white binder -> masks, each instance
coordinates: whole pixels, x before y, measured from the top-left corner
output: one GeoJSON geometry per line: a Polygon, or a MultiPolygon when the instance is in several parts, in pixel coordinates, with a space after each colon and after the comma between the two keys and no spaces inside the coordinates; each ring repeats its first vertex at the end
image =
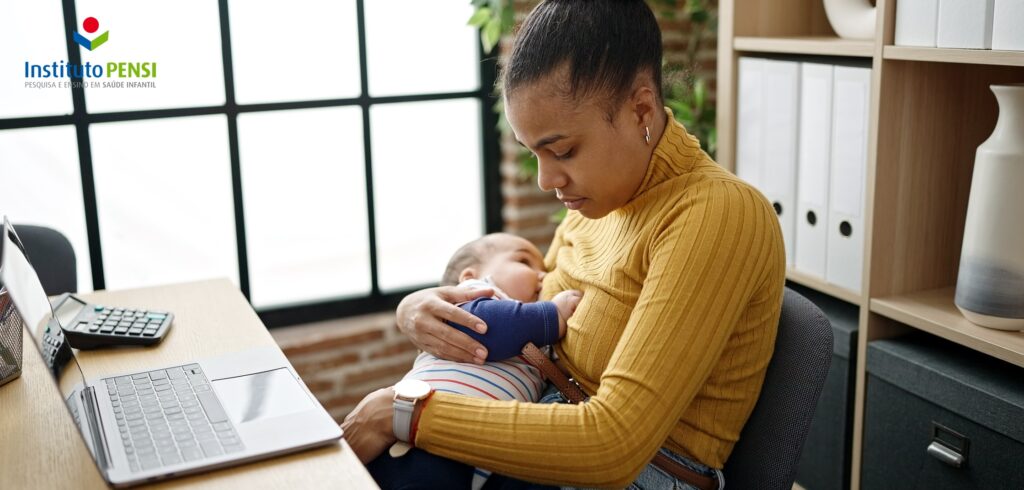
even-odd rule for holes
{"type": "Polygon", "coordinates": [[[761,188],[761,167],[762,127],[761,123],[763,88],[763,60],[758,58],[740,57],[738,64],[738,97],[736,173],[743,180],[757,188],[761,188]]]}
{"type": "Polygon", "coordinates": [[[896,5],[895,45],[904,46],[936,47],[939,5],[939,0],[899,0],[896,5]]]}
{"type": "Polygon", "coordinates": [[[799,145],[798,158],[795,268],[809,275],[825,280],[829,209],[828,204],[830,181],[829,177],[831,154],[833,66],[824,64],[802,63],[801,68],[800,93],[799,145]]]}
{"type": "Polygon", "coordinates": [[[836,66],[834,70],[830,184],[826,281],[859,293],[861,289],[864,242],[864,194],[868,153],[868,125],[870,101],[871,70],[867,68],[836,66]]]}
{"type": "Polygon", "coordinates": [[[992,49],[992,35],[994,8],[994,0],[940,0],[939,5],[937,31],[937,48],[992,49]]]}
{"type": "Polygon", "coordinates": [[[761,119],[761,191],[774,207],[780,222],[786,248],[787,264],[793,266],[795,257],[796,219],[796,179],[798,124],[800,113],[800,66],[799,62],[769,60],[763,60],[761,119]]]}
{"type": "Polygon", "coordinates": [[[1007,50],[1024,51],[1024,0],[995,0],[993,17],[992,50],[1007,50]]]}

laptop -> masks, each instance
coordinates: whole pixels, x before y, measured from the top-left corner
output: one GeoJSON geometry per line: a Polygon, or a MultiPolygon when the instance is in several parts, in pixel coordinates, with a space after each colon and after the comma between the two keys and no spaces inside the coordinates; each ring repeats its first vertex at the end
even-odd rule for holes
{"type": "Polygon", "coordinates": [[[70,346],[53,340],[53,332],[60,332],[58,321],[13,226],[4,218],[0,246],[0,283],[6,288],[36,347],[33,351],[50,367],[54,385],[66,406],[104,479],[115,487],[125,487],[230,466],[336,442],[343,435],[340,428],[312,395],[279,349],[275,347],[253,349],[219,357],[144,371],[87,380],[70,346]],[[42,345],[49,341],[67,352],[43,357],[42,345]]]}

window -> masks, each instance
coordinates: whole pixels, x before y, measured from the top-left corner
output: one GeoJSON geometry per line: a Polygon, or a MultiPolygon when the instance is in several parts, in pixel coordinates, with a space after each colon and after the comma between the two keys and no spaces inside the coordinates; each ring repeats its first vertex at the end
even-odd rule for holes
{"type": "Polygon", "coordinates": [[[396,291],[439,280],[438,271],[442,272],[451,254],[462,244],[479,235],[482,217],[481,168],[477,161],[480,150],[477,128],[480,111],[480,101],[469,99],[446,100],[379,105],[371,108],[372,149],[378,172],[397,178],[374,180],[374,207],[378,217],[377,238],[379,261],[379,283],[382,289],[396,291]],[[422,151],[433,146],[442,141],[443,151],[422,151]],[[417,128],[396,134],[387,128],[417,128]]]}
{"type": "Polygon", "coordinates": [[[358,106],[324,108],[239,114],[239,140],[250,278],[251,301],[258,307],[350,296],[367,296],[372,290],[362,120],[358,106]],[[321,213],[309,213],[310,209],[326,210],[321,213]]]}
{"type": "Polygon", "coordinates": [[[482,59],[476,32],[465,24],[472,11],[468,2],[301,0],[284,5],[266,0],[228,0],[180,3],[158,11],[148,4],[123,0],[0,2],[0,17],[21,19],[0,31],[0,43],[16,48],[0,50],[0,211],[16,222],[54,227],[70,238],[78,256],[79,290],[138,287],[224,276],[238,284],[268,325],[284,325],[393,307],[407,292],[437,283],[450,254],[463,242],[501,227],[496,120],[491,110],[494,61],[482,59]],[[104,74],[75,80],[58,71],[87,64],[104,74]]]}

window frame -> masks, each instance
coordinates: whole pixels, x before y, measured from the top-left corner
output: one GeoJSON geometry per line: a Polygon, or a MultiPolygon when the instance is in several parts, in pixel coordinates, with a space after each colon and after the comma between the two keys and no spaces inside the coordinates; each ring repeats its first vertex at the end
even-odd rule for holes
{"type": "MultiPolygon", "coordinates": [[[[237,119],[241,113],[348,106],[359,106],[362,116],[371,275],[370,294],[258,310],[257,314],[269,328],[394,309],[405,295],[429,284],[382,294],[378,281],[378,262],[373,187],[373,164],[370,128],[370,107],[381,104],[471,98],[480,100],[484,229],[487,233],[499,231],[503,228],[498,119],[493,107],[498,100],[491,89],[494,85],[497,66],[495,57],[485,56],[480,42],[476,42],[480,63],[480,86],[474,91],[373,97],[369,95],[364,0],[355,0],[357,19],[361,94],[357,97],[349,98],[248,104],[238,105],[235,100],[228,0],[218,0],[225,96],[224,105],[100,113],[88,113],[85,109],[85,88],[80,84],[72,87],[73,112],[69,115],[27,117],[0,119],[0,130],[72,125],[76,132],[93,288],[97,290],[105,289],[105,283],[89,128],[90,124],[205,115],[226,115],[227,123],[240,288],[247,301],[250,297],[248,257],[246,241],[237,119]]],[[[78,25],[75,0],[62,0],[65,36],[69,63],[81,64],[81,54],[71,36],[78,25]]],[[[281,228],[287,232],[286,222],[281,228]]]]}

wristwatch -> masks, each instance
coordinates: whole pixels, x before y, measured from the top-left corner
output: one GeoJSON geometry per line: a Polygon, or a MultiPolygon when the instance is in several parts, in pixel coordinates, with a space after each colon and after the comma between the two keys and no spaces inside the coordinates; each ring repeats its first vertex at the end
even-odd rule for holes
{"type": "Polygon", "coordinates": [[[417,403],[429,397],[433,390],[429,384],[421,380],[409,379],[401,381],[394,386],[393,413],[393,432],[398,440],[411,443],[410,436],[413,415],[417,403]]]}

